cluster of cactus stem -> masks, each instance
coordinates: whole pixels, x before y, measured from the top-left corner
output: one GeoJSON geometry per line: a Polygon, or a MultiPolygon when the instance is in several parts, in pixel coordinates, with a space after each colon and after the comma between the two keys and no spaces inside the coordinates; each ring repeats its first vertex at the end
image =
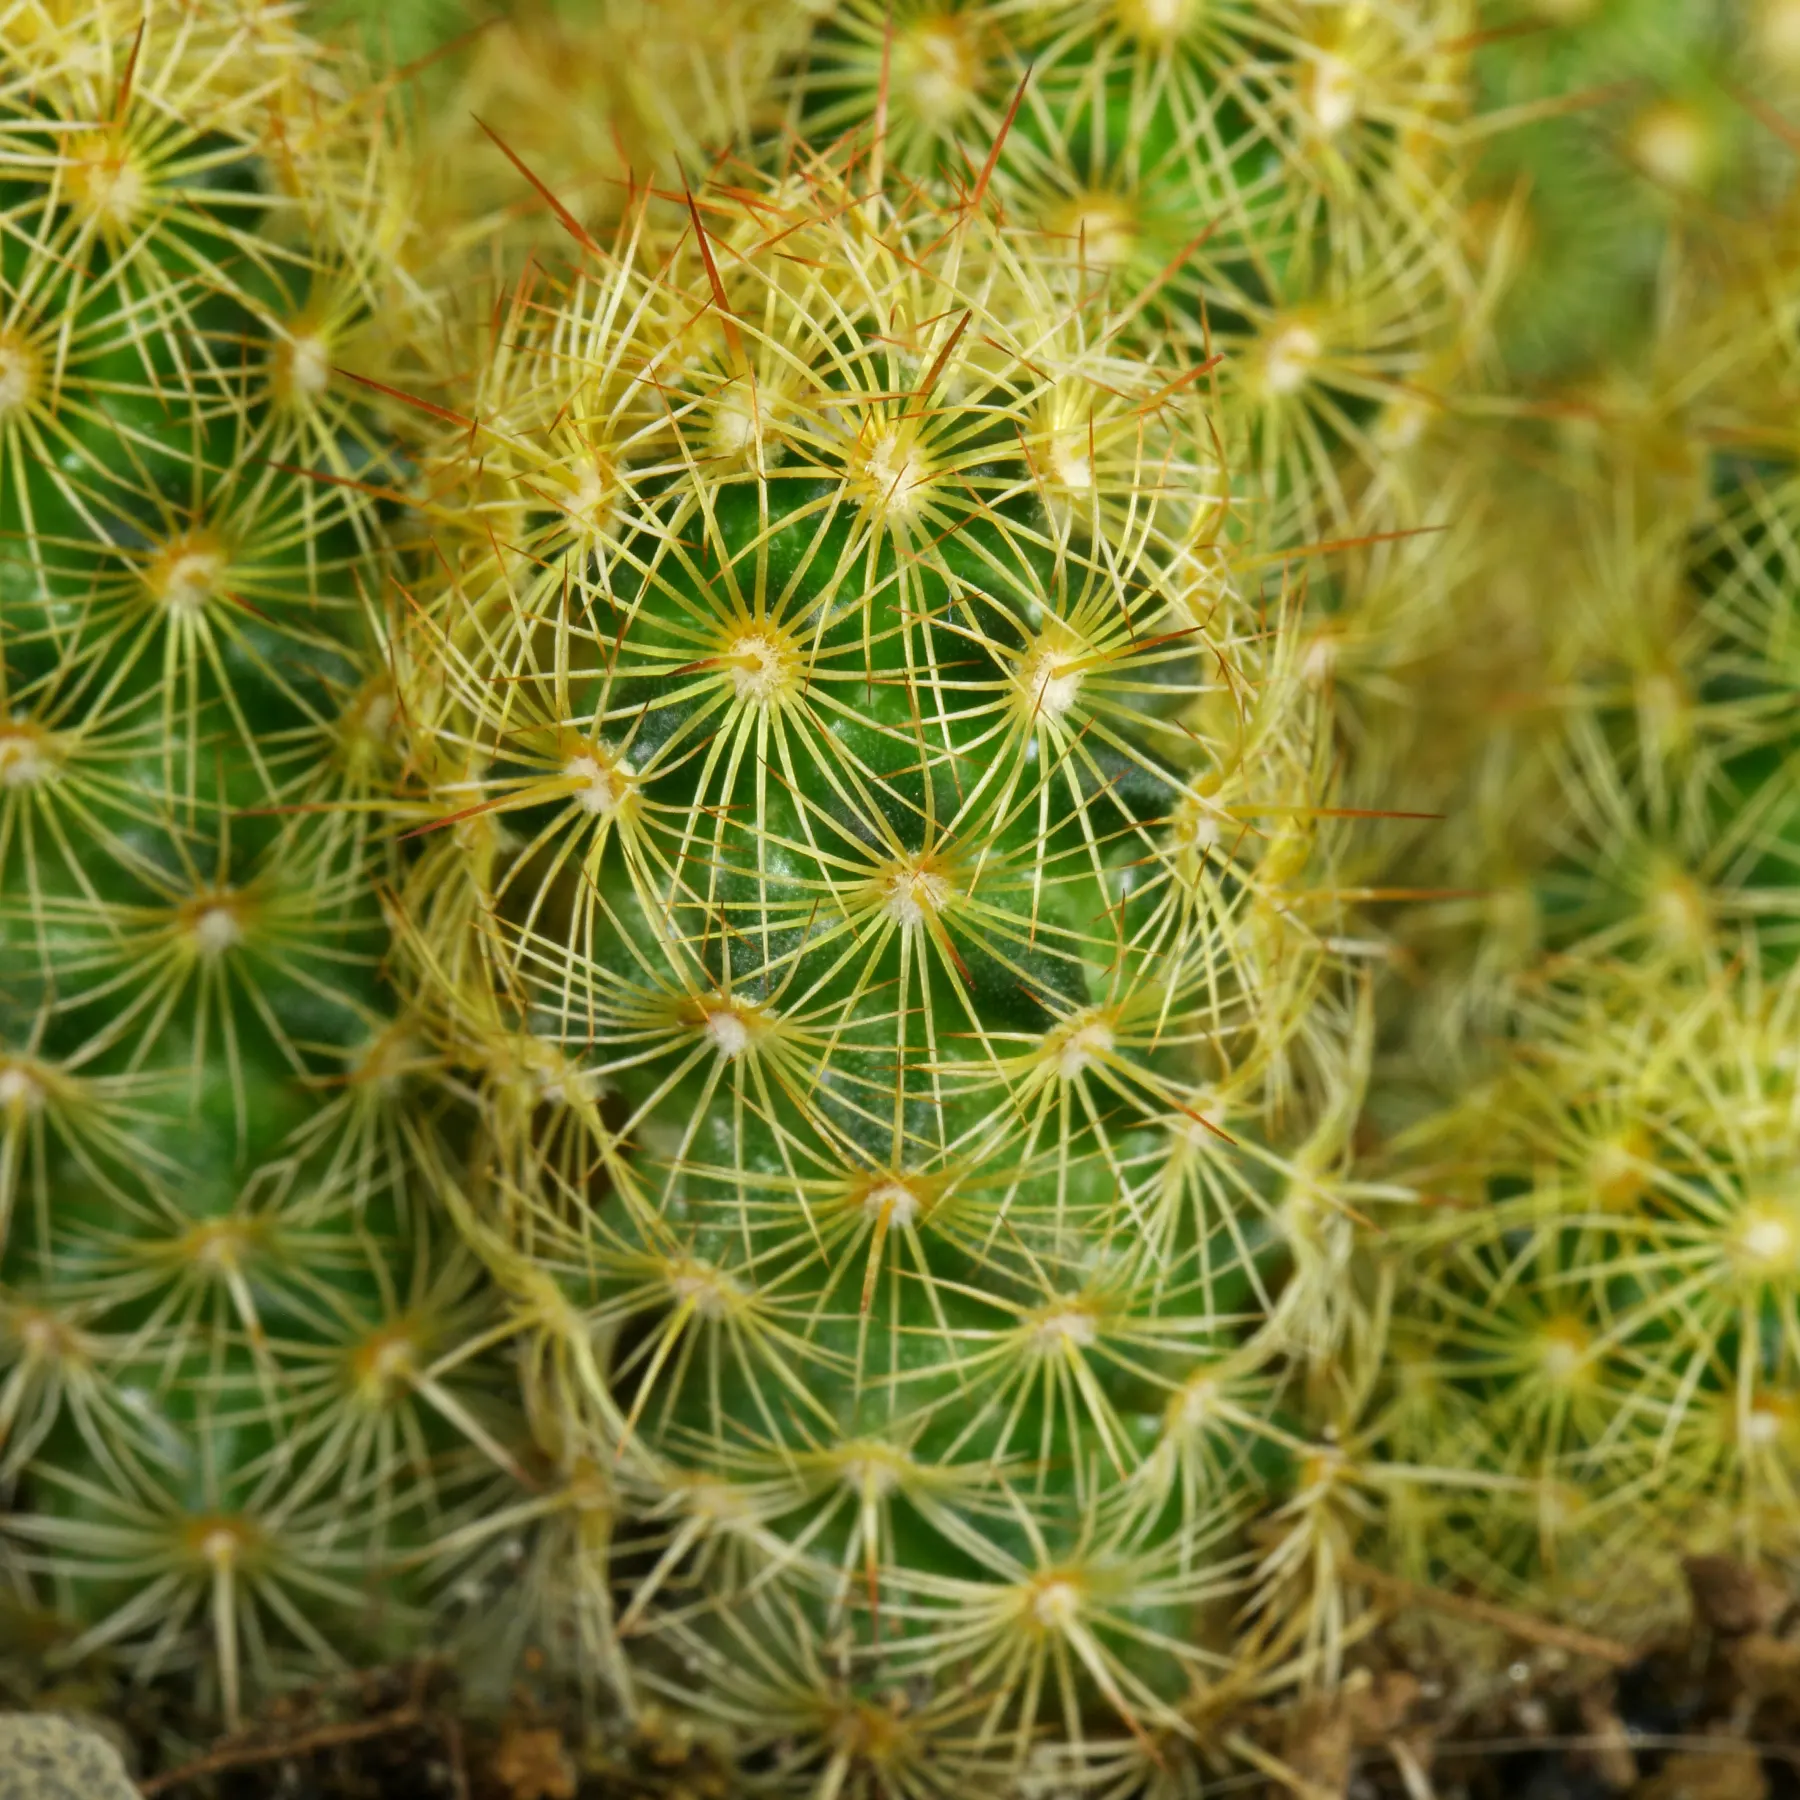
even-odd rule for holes
{"type": "Polygon", "coordinates": [[[675,1701],[711,1721],[772,1793],[1189,1792],[1208,1758],[1275,1766],[1238,1721],[1274,1694],[1333,1683],[1392,1583],[1622,1634],[1652,1622],[1685,1550],[1794,1558],[1800,1433],[1800,974],[1800,481],[1792,423],[1800,23],[1778,3],[1679,30],[1648,2],[1495,33],[1471,0],[835,0],[688,8],[533,6],[389,74],[251,0],[0,0],[0,1563],[6,1622],[54,1663],[178,1674],[228,1724],[283,1680],[465,1639],[472,1667],[545,1654],[619,1709],[675,1701]]]}
{"type": "Polygon", "coordinates": [[[5,690],[0,740],[0,1398],[7,1625],[58,1662],[109,1652],[136,1676],[188,1671],[225,1721],[279,1677],[397,1652],[425,1611],[422,1550],[511,1479],[521,1429],[504,1306],[436,1201],[428,1112],[409,1118],[405,1095],[431,1054],[384,976],[379,884],[394,862],[381,811],[396,763],[383,538],[393,450],[341,366],[386,358],[385,335],[431,303],[407,269],[406,214],[380,101],[266,8],[12,4],[1,18],[0,578],[5,690]]]}
{"type": "MultiPolygon", "coordinates": [[[[1366,1441],[1379,1460],[1428,1463],[1454,1485],[1404,1524],[1414,1569],[1631,1637],[1667,1615],[1683,1555],[1714,1550],[1793,1569],[1800,1381],[1800,1199],[1788,1164],[1798,1107],[1794,1045],[1800,818],[1796,811],[1797,450],[1786,407],[1794,385],[1792,119],[1800,91],[1793,9],[1767,5],[1679,22],[1659,15],[1631,40],[1652,66],[1604,97],[1622,200],[1600,216],[1617,236],[1603,336],[1553,300],[1575,255],[1525,208],[1515,289],[1531,325],[1510,331],[1503,299],[1488,386],[1467,385],[1455,516],[1437,547],[1406,552],[1382,586],[1426,579],[1437,616],[1411,647],[1422,677],[1388,695],[1394,644],[1368,628],[1359,729],[1388,742],[1376,780],[1445,816],[1406,849],[1408,868],[1447,896],[1394,921],[1408,991],[1395,994],[1393,1080],[1375,1085],[1387,1168],[1418,1201],[1389,1224],[1401,1300],[1390,1323],[1386,1414],[1366,1441]]],[[[1570,88],[1595,90],[1621,68],[1617,29],[1596,17],[1554,42],[1570,88]]],[[[1487,76],[1500,91],[1521,91],[1523,39],[1487,76]]]]}

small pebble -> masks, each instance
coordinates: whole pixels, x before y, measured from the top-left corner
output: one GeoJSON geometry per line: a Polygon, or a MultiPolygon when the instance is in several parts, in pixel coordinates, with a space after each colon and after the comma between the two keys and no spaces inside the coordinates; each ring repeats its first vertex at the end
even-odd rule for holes
{"type": "Polygon", "coordinates": [[[117,1750],[98,1734],[61,1717],[41,1714],[0,1714],[0,1800],[137,1800],[137,1790],[128,1777],[117,1750]]]}

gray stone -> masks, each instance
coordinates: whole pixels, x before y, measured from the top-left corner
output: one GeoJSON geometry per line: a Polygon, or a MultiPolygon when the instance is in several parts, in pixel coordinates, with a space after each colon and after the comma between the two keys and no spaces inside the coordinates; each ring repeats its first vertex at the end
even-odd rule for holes
{"type": "Polygon", "coordinates": [[[0,1714],[0,1800],[138,1800],[138,1790],[128,1777],[117,1750],[98,1734],[69,1720],[46,1714],[0,1714]]]}

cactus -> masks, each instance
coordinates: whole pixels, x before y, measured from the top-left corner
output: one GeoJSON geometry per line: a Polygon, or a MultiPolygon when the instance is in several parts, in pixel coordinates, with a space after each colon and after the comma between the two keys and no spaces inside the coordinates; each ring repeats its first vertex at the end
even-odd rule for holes
{"type": "Polygon", "coordinates": [[[1328,676],[1295,567],[1315,540],[1397,516],[1387,446],[1413,443],[1411,377],[1455,346],[1473,279],[1437,224],[1452,213],[1458,54],[1406,17],[1315,44],[1309,14],[1249,10],[1228,28],[1142,9],[906,8],[894,16],[834,8],[793,65],[786,146],[680,193],[644,192],[603,232],[499,134],[570,233],[571,272],[527,271],[411,394],[427,538],[410,557],[402,683],[417,820],[399,927],[406,975],[446,1056],[482,1094],[483,1144],[457,1216],[530,1320],[532,1410],[586,1536],[572,1630],[625,1682],[685,1691],[759,1743],[799,1732],[791,1776],[896,1791],[1050,1757],[1072,1772],[1158,1752],[1268,1682],[1333,1672],[1347,1625],[1348,1495],[1324,1431],[1352,1401],[1333,1366],[1343,1353],[1378,1372],[1357,1263],[1362,1189],[1345,1167],[1367,1067],[1369,997],[1339,960],[1328,676]],[[1260,1564],[1246,1528],[1291,1495],[1260,1564]]]}
{"type": "Polygon", "coordinates": [[[1792,1079],[1785,1069],[1795,983],[1723,972],[1698,987],[1582,961],[1515,1016],[1524,1053],[1479,1105],[1432,1121],[1430,1150],[1438,1182],[1476,1205],[1410,1234],[1407,1330],[1419,1348],[1411,1379],[1439,1397],[1431,1411],[1395,1421],[1389,1454],[1462,1472],[1461,1522],[1432,1546],[1436,1573],[1478,1554],[1484,1591],[1621,1630],[1646,1630],[1668,1611],[1670,1575],[1682,1555],[1707,1550],[1791,1559],[1799,1517],[1783,1458],[1791,1437],[1798,1222],[1780,1171],[1792,1110],[1792,1079]]]}
{"type": "Polygon", "coordinates": [[[502,1680],[525,1650],[554,1651],[600,1701],[681,1700],[729,1731],[746,1779],[773,1792],[1180,1791],[1197,1744],[1260,1758],[1235,1721],[1267,1694],[1335,1680],[1384,1578],[1636,1631],[1693,1544],[1792,1559],[1799,1234],[1778,1162],[1793,1127],[1794,899],[1791,6],[1681,21],[1650,5],[1523,7],[1554,30],[1486,32],[1464,0],[744,4],[717,10],[530,7],[388,79],[233,0],[0,0],[0,680],[0,1564],[68,1659],[109,1652],[140,1678],[177,1670],[230,1722],[275,1682],[434,1639],[502,1680]]]}
{"type": "Polygon", "coordinates": [[[615,1548],[627,1571],[620,1631],[666,1633],[711,1659],[760,1618],[801,1682],[840,1633],[857,1646],[851,1693],[941,1687],[938,1754],[1023,1757],[1046,1711],[1079,1739],[1109,1712],[1138,1732],[1192,1730],[1180,1703],[1232,1669],[1192,1628],[1247,1568],[1238,1524],[1254,1458],[1292,1442],[1254,1378],[1285,1318],[1283,1194],[1312,1141],[1335,1140],[1353,1001],[1330,971],[1328,893],[1297,917],[1324,790],[1314,696],[1297,674],[1290,600],[1235,576],[1243,527],[1192,352],[1165,333],[1153,354],[1122,337],[1131,316],[1019,250],[977,210],[865,193],[838,163],[804,158],[757,189],[750,174],[637,210],[561,284],[540,281],[501,324],[480,415],[449,427],[430,469],[440,576],[409,646],[406,709],[443,839],[417,861],[409,952],[457,1055],[497,1071],[536,1067],[558,1123],[490,1101],[494,1186],[471,1212],[503,1279],[553,1279],[587,1364],[561,1403],[641,1524],[615,1548]],[[950,1666],[978,1670],[973,1696],[951,1702],[950,1666]]]}
{"type": "MultiPolygon", "coordinates": [[[[1532,595],[1498,530],[1472,531],[1458,571],[1459,629],[1434,655],[1465,657],[1469,620],[1506,619],[1508,637],[1480,647],[1505,713],[1485,754],[1486,816],[1453,821],[1435,849],[1471,888],[1492,879],[1501,897],[1455,900],[1412,924],[1412,942],[1452,1016],[1488,1027],[1451,1057],[1434,1012],[1396,1021],[1385,1108],[1395,1127],[1384,1155],[1428,1205],[1393,1219],[1397,1304],[1377,1460],[1428,1470],[1448,1498],[1427,1540],[1412,1542],[1413,1574],[1629,1636],[1662,1624],[1677,1599],[1679,1557],[1708,1548],[1793,1568],[1795,1507],[1786,1469],[1799,1260],[1778,1141],[1789,1129],[1794,906],[1793,489],[1784,288],[1792,255],[1790,158],[1728,120],[1677,170],[1671,102],[1656,100],[1671,135],[1660,169],[1632,136],[1589,237],[1633,236],[1641,251],[1605,257],[1636,289],[1606,355],[1578,338],[1579,308],[1555,302],[1556,350],[1503,298],[1494,335],[1515,367],[1553,373],[1558,386],[1491,401],[1485,466],[1495,511],[1543,519],[1532,595]]],[[[1589,75],[1622,68],[1599,20],[1583,30],[1506,56],[1597,54],[1589,75]]],[[[1742,27],[1721,14],[1704,22],[1715,67],[1746,66],[1742,27]]],[[[1790,103],[1775,59],[1756,66],[1759,126],[1790,103]]],[[[1551,280],[1540,241],[1513,268],[1531,311],[1551,280]]],[[[1571,129],[1562,124],[1519,150],[1538,155],[1571,129]]],[[[1631,47],[1656,62],[1655,36],[1632,31],[1631,47]]]]}
{"type": "Polygon", "coordinates": [[[380,513],[394,474],[387,438],[338,365],[370,355],[402,312],[426,303],[407,275],[402,155],[373,92],[271,13],[220,3],[173,9],[15,0],[0,23],[6,315],[0,333],[0,539],[6,720],[0,731],[0,1477],[8,1494],[4,1558],[23,1605],[48,1611],[62,1660],[112,1648],[140,1675],[182,1670],[231,1722],[255,1684],[402,1645],[419,1587],[399,1570],[440,1520],[511,1480],[514,1404],[482,1349],[505,1323],[482,1271],[425,1205],[433,1124],[406,1096],[418,1063],[378,974],[384,932],[372,882],[391,854],[376,826],[390,748],[380,513]]]}
{"type": "Polygon", "coordinates": [[[773,119],[769,82],[784,52],[805,32],[812,10],[800,0],[517,0],[498,10],[461,0],[337,0],[318,9],[327,25],[353,27],[373,57],[399,65],[396,99],[411,114],[413,152],[423,172],[412,190],[419,235],[437,280],[454,285],[503,243],[512,250],[554,248],[560,209],[602,232],[646,182],[674,182],[773,119]],[[529,163],[538,189],[520,186],[516,159],[529,163]]]}

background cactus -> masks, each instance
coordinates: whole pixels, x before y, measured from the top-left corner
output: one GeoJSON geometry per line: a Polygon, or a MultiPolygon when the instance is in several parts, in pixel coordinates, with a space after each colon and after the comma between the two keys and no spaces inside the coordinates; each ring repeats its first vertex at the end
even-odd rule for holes
{"type": "MultiPolygon", "coordinates": [[[[1785,1134],[1793,889],[1790,463],[1784,318],[1791,192],[1780,59],[1750,60],[1767,18],[1717,14],[1680,68],[1753,69],[1761,94],[1731,103],[1705,93],[1691,105],[1693,169],[1674,169],[1674,99],[1624,84],[1542,136],[1517,132],[1515,159],[1586,134],[1615,199],[1588,203],[1582,241],[1639,245],[1605,252],[1615,292],[1605,344],[1572,333],[1555,351],[1527,319],[1558,252],[1539,225],[1524,236],[1494,332],[1512,391],[1465,400],[1489,421],[1466,434],[1488,490],[1445,578],[1437,647],[1415,638],[1453,707],[1418,713],[1419,740],[1468,747],[1440,768],[1446,798],[1471,801],[1419,840],[1426,868],[1476,892],[1421,909],[1402,925],[1409,967],[1431,1001],[1402,1007],[1375,1101],[1425,1206],[1392,1222],[1400,1260],[1386,1455],[1461,1471],[1462,1497],[1434,1531],[1423,1564],[1485,1591],[1632,1635],[1667,1617],[1681,1555],[1716,1547],[1792,1569],[1792,1501],[1783,1463],[1796,1262],[1786,1194],[1763,1133],[1785,1134]],[[1604,152],[1595,122],[1628,115],[1669,129],[1661,170],[1629,131],[1604,152]],[[1502,513],[1536,521],[1528,559],[1496,525],[1502,513]],[[1474,741],[1462,736],[1453,708],[1479,721],[1474,741]]],[[[1600,75],[1675,79],[1674,16],[1662,34],[1624,19],[1545,37],[1529,56],[1564,58],[1571,87],[1600,75]]],[[[1528,77],[1524,38],[1489,64],[1489,79],[1542,94],[1542,70],[1528,77]]],[[[1548,314],[1563,329],[1581,316],[1560,302],[1548,314]]]]}
{"type": "Polygon", "coordinates": [[[0,177],[6,195],[0,568],[5,610],[0,919],[4,923],[0,1463],[8,1494],[5,1562],[18,1606],[51,1613],[61,1660],[114,1648],[141,1674],[196,1665],[220,1713],[235,1720],[248,1681],[405,1643],[398,1559],[509,1465],[514,1402],[479,1353],[500,1316],[476,1265],[423,1200],[433,1171],[404,1115],[412,1052],[377,973],[384,932],[371,878],[392,859],[371,809],[390,762],[379,513],[391,470],[385,441],[337,365],[367,352],[420,296],[406,276],[404,165],[375,92],[272,14],[255,9],[29,5],[6,8],[0,177]]]}

